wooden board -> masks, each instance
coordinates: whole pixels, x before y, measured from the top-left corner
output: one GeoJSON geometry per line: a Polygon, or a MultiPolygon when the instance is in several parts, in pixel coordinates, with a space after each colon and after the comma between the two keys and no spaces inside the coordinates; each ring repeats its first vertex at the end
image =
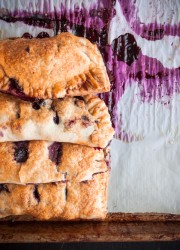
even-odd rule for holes
{"type": "Polygon", "coordinates": [[[29,242],[107,242],[130,241],[159,241],[180,240],[180,215],[136,214],[124,214],[118,213],[116,214],[109,214],[106,221],[101,222],[93,221],[59,222],[61,221],[51,222],[47,222],[29,221],[25,222],[21,221],[0,221],[0,243],[29,242]]]}

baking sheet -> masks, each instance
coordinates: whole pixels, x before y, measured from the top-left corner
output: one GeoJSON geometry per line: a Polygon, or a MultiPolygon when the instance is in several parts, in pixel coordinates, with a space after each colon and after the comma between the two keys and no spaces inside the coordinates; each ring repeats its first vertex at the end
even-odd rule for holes
{"type": "Polygon", "coordinates": [[[154,212],[180,214],[180,208],[180,153],[180,85],[180,42],[179,37],[180,33],[178,9],[180,9],[180,0],[165,1],[161,0],[133,1],[110,1],[106,0],[96,1],[21,1],[10,1],[0,0],[0,38],[20,36],[27,32],[35,37],[41,32],[46,32],[51,36],[63,31],[67,31],[86,37],[97,44],[104,58],[112,86],[111,93],[100,95],[108,105],[116,131],[116,135],[111,144],[111,151],[112,169],[109,187],[108,212],[154,212]]]}

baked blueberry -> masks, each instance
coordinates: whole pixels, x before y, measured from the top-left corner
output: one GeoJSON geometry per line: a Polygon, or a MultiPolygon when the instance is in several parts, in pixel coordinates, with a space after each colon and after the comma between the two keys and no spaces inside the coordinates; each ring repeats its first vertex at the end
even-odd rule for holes
{"type": "Polygon", "coordinates": [[[35,185],[34,188],[33,194],[35,199],[36,199],[39,204],[40,201],[40,195],[38,189],[38,185],[35,185]]]}
{"type": "Polygon", "coordinates": [[[34,101],[32,105],[33,109],[38,110],[42,107],[40,106],[45,106],[45,101],[42,99],[34,101]]]}
{"type": "Polygon", "coordinates": [[[49,151],[49,159],[57,165],[60,163],[62,155],[62,143],[56,142],[55,142],[48,147],[49,151]]]}
{"type": "Polygon", "coordinates": [[[54,123],[58,125],[60,123],[60,119],[58,115],[58,113],[55,109],[54,105],[52,103],[51,108],[55,113],[55,116],[53,118],[54,123]]]}
{"type": "Polygon", "coordinates": [[[21,163],[26,162],[28,158],[28,142],[24,141],[22,142],[14,142],[15,146],[14,159],[15,157],[16,162],[21,163]]]}

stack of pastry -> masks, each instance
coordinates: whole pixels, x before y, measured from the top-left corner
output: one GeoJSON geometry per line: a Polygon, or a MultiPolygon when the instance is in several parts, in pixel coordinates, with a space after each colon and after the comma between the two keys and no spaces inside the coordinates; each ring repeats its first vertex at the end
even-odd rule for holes
{"type": "Polygon", "coordinates": [[[107,188],[109,172],[106,156],[108,151],[107,146],[113,135],[113,131],[108,110],[104,102],[98,98],[95,94],[109,91],[110,85],[104,64],[101,55],[96,46],[90,43],[87,39],[76,37],[68,33],[63,33],[53,38],[37,39],[25,39],[5,40],[0,42],[0,166],[0,218],[12,216],[23,216],[41,220],[56,219],[104,219],[107,212],[107,188]]]}

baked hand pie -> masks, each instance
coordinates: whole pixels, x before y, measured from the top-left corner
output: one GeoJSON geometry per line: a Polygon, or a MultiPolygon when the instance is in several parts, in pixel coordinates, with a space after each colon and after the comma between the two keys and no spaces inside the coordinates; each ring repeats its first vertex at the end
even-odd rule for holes
{"type": "Polygon", "coordinates": [[[67,95],[72,96],[83,95],[106,92],[110,90],[110,84],[102,57],[96,45],[94,45],[85,38],[75,36],[69,33],[62,33],[54,37],[39,39],[36,38],[32,39],[19,38],[12,40],[4,40],[0,41],[0,90],[19,96],[26,96],[44,99],[61,98],[67,95]]]}
{"type": "Polygon", "coordinates": [[[106,163],[108,160],[108,154],[107,150],[93,148],[85,146],[72,144],[54,142],[40,141],[25,141],[21,142],[8,142],[0,143],[0,184],[7,183],[21,184],[36,183],[34,184],[42,183],[46,183],[64,181],[78,182],[85,181],[92,179],[95,174],[107,171],[108,167],[106,163]]]}
{"type": "Polygon", "coordinates": [[[52,220],[56,219],[61,220],[88,219],[105,219],[107,212],[107,187],[109,174],[109,170],[107,172],[94,175],[94,178],[91,180],[83,182],[58,182],[43,184],[30,184],[26,185],[6,184],[0,184],[0,219],[8,216],[15,216],[20,215],[33,216],[33,218],[41,220],[52,220]]]}
{"type": "Polygon", "coordinates": [[[0,142],[11,141],[42,140],[65,142],[87,145],[88,146],[105,148],[112,138],[114,131],[112,127],[108,110],[104,102],[96,96],[74,97],[66,97],[62,99],[50,100],[51,99],[43,100],[37,100],[33,102],[27,102],[9,95],[0,93],[0,142]]]}

